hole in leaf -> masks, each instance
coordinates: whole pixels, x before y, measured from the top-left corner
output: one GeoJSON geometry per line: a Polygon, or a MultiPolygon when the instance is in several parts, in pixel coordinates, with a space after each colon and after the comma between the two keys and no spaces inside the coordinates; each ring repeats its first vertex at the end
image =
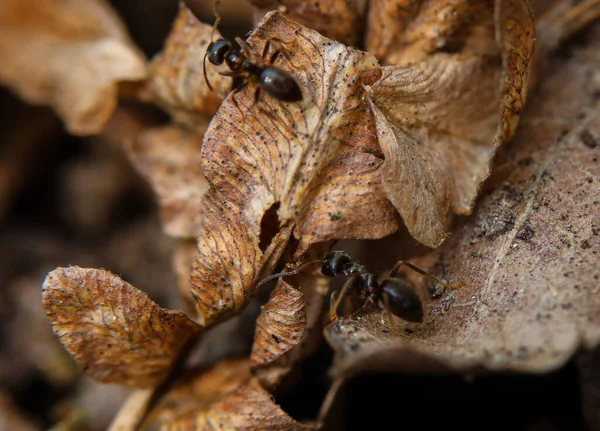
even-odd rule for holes
{"type": "Polygon", "coordinates": [[[265,213],[262,218],[260,228],[260,238],[259,247],[263,252],[267,249],[270,244],[272,240],[279,230],[280,226],[278,217],[277,212],[280,206],[280,202],[275,202],[265,213]]]}

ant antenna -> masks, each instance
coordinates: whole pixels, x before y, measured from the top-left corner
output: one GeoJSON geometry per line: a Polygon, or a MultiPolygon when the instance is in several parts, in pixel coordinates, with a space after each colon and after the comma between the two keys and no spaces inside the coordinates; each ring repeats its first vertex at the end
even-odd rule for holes
{"type": "Polygon", "coordinates": [[[432,279],[438,283],[443,285],[444,287],[453,289],[463,287],[465,284],[464,280],[458,283],[459,284],[451,285],[446,283],[440,280],[428,272],[408,262],[400,260],[395,265],[390,272],[389,277],[390,278],[394,277],[402,265],[404,265],[416,272],[420,274],[424,275],[432,279]]]}
{"type": "Polygon", "coordinates": [[[294,270],[287,272],[282,272],[270,275],[266,277],[257,284],[255,288],[257,288],[274,279],[283,277],[288,276],[296,275],[307,267],[316,263],[322,263],[322,260],[315,260],[306,263],[302,265],[298,268],[294,270]]]}
{"type": "Polygon", "coordinates": [[[203,58],[203,72],[206,83],[210,91],[213,91],[213,88],[209,81],[206,69],[206,60],[208,52],[208,49],[212,43],[214,39],[214,33],[216,29],[221,22],[221,18],[217,11],[217,7],[221,0],[215,0],[215,2],[213,5],[213,12],[215,16],[215,22],[213,25],[211,33],[210,44],[208,45],[203,58]]]}

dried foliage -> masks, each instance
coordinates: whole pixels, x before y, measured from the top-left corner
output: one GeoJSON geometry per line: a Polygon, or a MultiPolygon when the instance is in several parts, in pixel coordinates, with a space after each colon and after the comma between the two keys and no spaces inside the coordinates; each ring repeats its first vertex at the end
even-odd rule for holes
{"type": "MultiPolygon", "coordinates": [[[[175,121],[187,125],[192,128],[203,125],[203,114],[213,115],[220,103],[231,88],[231,78],[222,76],[217,73],[226,69],[225,67],[217,68],[207,61],[206,68],[209,80],[213,88],[212,92],[206,84],[203,71],[206,48],[211,41],[212,26],[199,22],[190,10],[181,1],[179,13],[163,50],[153,61],[150,67],[146,87],[150,94],[145,96],[162,107],[173,116],[175,121]]],[[[221,36],[215,31],[215,38],[221,36]]]]}
{"type": "Polygon", "coordinates": [[[316,31],[327,37],[348,45],[357,45],[360,40],[363,24],[363,19],[367,3],[366,0],[333,0],[329,1],[309,0],[249,0],[253,5],[261,10],[256,14],[262,17],[269,10],[278,10],[283,12],[287,17],[316,31]]]}
{"type": "MultiPolygon", "coordinates": [[[[0,81],[30,103],[52,106],[72,134],[100,134],[88,148],[91,162],[76,161],[61,173],[61,217],[84,238],[95,237],[111,266],[138,285],[151,280],[182,296],[189,315],[197,313],[199,324],[182,312],[160,307],[149,296],[109,271],[54,264],[43,285],[43,307],[55,333],[78,365],[97,381],[138,387],[111,426],[111,431],[234,429],[312,430],[325,423],[298,422],[279,407],[280,396],[308,375],[300,365],[310,355],[320,358],[323,334],[334,350],[333,384],[318,414],[321,422],[339,401],[347,376],[368,370],[485,372],[499,370],[545,372],[563,365],[579,349],[592,349],[600,343],[598,273],[600,110],[597,66],[600,32],[592,33],[586,46],[554,59],[548,69],[548,53],[583,26],[600,17],[600,0],[586,0],[574,6],[559,0],[536,30],[532,0],[308,0],[251,0],[257,25],[237,52],[229,51],[220,67],[206,60],[209,45],[221,36],[217,28],[199,21],[182,0],[163,49],[148,62],[130,39],[120,18],[103,0],[76,1],[38,0],[31,4],[8,0],[0,4],[0,81]],[[426,308],[423,324],[403,322],[372,302],[353,304],[350,294],[338,309],[343,317],[329,324],[323,305],[330,299],[329,278],[300,264],[319,258],[339,239],[380,239],[397,232],[395,245],[369,259],[421,253],[407,243],[436,249],[413,261],[437,276],[466,286],[443,291],[420,275],[403,271],[400,276],[413,283],[426,308]],[[131,194],[149,196],[153,188],[166,234],[177,239],[157,238],[146,216],[123,226],[131,194]],[[268,87],[276,84],[263,73],[286,70],[299,87],[303,100],[286,102],[268,94],[268,87]],[[271,292],[256,289],[260,280],[283,267],[288,271],[271,292]],[[520,118],[533,83],[543,83],[533,105],[520,118]],[[173,268],[174,276],[165,272],[163,259],[173,268]],[[233,92],[233,75],[243,80],[233,92]],[[128,157],[111,156],[117,148],[128,157]],[[532,60],[535,38],[538,57],[532,60]]],[[[16,197],[40,136],[23,134],[24,149],[9,148],[0,188],[16,197]]],[[[43,336],[39,348],[23,355],[28,372],[49,349],[43,336]]],[[[74,367],[47,367],[58,375],[53,383],[75,380],[74,367]]],[[[20,298],[15,291],[32,280],[7,278],[9,298],[20,298]]],[[[75,406],[66,406],[59,426],[72,426],[75,406]]],[[[307,377],[317,382],[328,364],[307,377]]],[[[15,410],[0,393],[0,408],[15,410]]],[[[593,377],[594,368],[581,361],[580,367],[593,377]]],[[[23,331],[7,336],[12,346],[23,331]]],[[[48,128],[54,133],[55,120],[48,116],[48,128]]],[[[223,32],[233,30],[224,18],[223,32]]],[[[84,401],[82,385],[76,405],[84,401]]]]}
{"type": "Polygon", "coordinates": [[[198,257],[192,273],[193,290],[206,325],[228,312],[237,312],[244,306],[262,272],[270,272],[264,260],[279,257],[265,253],[266,246],[285,248],[288,237],[280,233],[293,227],[295,235],[301,242],[297,254],[302,254],[311,243],[343,236],[348,232],[359,238],[381,237],[395,231],[398,221],[380,186],[378,167],[383,163],[375,139],[374,125],[365,99],[363,86],[372,84],[380,75],[373,56],[336,43],[273,12],[268,15],[248,41],[254,55],[261,56],[266,39],[276,36],[286,41],[285,50],[293,53],[293,60],[283,60],[304,90],[302,103],[283,103],[264,96],[259,105],[260,118],[251,114],[254,90],[241,91],[225,100],[206,133],[202,151],[204,173],[211,187],[201,203],[202,226],[198,257]],[[261,245],[261,221],[269,209],[275,210],[281,231],[269,244],[261,245]]]}
{"type": "MultiPolygon", "coordinates": [[[[591,349],[600,343],[600,297],[598,293],[599,201],[598,192],[600,149],[597,140],[600,135],[600,106],[593,94],[599,83],[594,77],[597,70],[598,31],[589,40],[594,42],[575,53],[573,58],[556,62],[554,74],[544,82],[533,104],[526,113],[514,142],[501,153],[490,181],[491,192],[483,199],[475,215],[440,248],[419,263],[452,282],[465,281],[466,287],[446,292],[441,299],[428,301],[425,321],[420,327],[397,322],[390,328],[383,313],[371,310],[342,319],[328,328],[326,335],[338,354],[335,373],[339,375],[369,368],[398,368],[429,371],[437,369],[547,371],[561,366],[580,348],[591,349]]],[[[416,277],[421,293],[426,291],[422,278],[416,277]]]]}
{"type": "Polygon", "coordinates": [[[171,236],[186,238],[196,238],[200,231],[199,209],[201,199],[208,187],[202,171],[200,154],[203,132],[191,133],[180,127],[167,126],[160,128],[153,128],[147,129],[140,133],[129,149],[130,158],[136,167],[150,182],[158,196],[165,233],[171,236]]]}
{"type": "Polygon", "coordinates": [[[34,4],[17,0],[5,0],[0,6],[0,82],[18,92],[21,97],[33,104],[51,105],[65,122],[69,132],[76,134],[92,134],[100,132],[117,105],[118,83],[125,81],[139,81],[145,77],[146,69],[142,55],[131,42],[119,18],[103,0],[80,2],[75,1],[37,0],[34,4]]]}
{"type": "Polygon", "coordinates": [[[301,424],[295,421],[282,411],[256,379],[251,376],[248,362],[244,360],[224,361],[213,368],[200,372],[191,373],[175,386],[160,401],[141,426],[140,431],[156,429],[167,430],[197,431],[206,430],[253,430],[257,429],[290,431],[295,430],[312,430],[313,426],[301,424]]]}
{"type": "MultiPolygon", "coordinates": [[[[382,175],[386,194],[399,212],[411,235],[425,245],[436,247],[446,238],[446,219],[449,210],[463,214],[470,213],[480,184],[489,174],[491,161],[499,145],[512,136],[525,101],[530,58],[533,50],[534,24],[531,6],[528,2],[508,1],[495,3],[454,1],[450,2],[426,2],[403,35],[407,39],[396,42],[396,48],[386,56],[386,62],[399,65],[384,68],[382,77],[373,87],[371,95],[380,144],[385,157],[382,175]],[[500,47],[494,42],[500,40],[500,47]]],[[[389,49],[392,43],[379,41],[389,49]]]]}
{"type": "Polygon", "coordinates": [[[200,327],[182,313],[161,308],[144,293],[107,271],[71,267],[56,269],[47,276],[43,288],[43,304],[54,330],[77,363],[98,381],[122,384],[137,387],[151,387],[163,380],[181,351],[192,336],[200,331],[200,327]]]}
{"type": "Polygon", "coordinates": [[[302,340],[307,325],[304,295],[298,290],[281,280],[278,285],[272,292],[268,302],[263,308],[256,324],[256,329],[250,362],[253,367],[267,364],[277,359],[294,347],[302,340]]]}

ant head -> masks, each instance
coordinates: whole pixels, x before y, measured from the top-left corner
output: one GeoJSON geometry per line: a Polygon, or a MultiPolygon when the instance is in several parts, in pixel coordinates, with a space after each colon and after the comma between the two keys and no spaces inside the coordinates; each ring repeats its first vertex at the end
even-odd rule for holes
{"type": "Polygon", "coordinates": [[[220,16],[217,11],[217,7],[220,1],[221,0],[215,0],[215,3],[213,5],[213,12],[215,16],[215,22],[212,28],[211,37],[211,42],[208,47],[203,58],[203,72],[206,84],[211,92],[213,88],[209,81],[206,69],[206,59],[209,55],[209,60],[212,64],[219,65],[223,63],[224,59],[224,54],[222,55],[223,59],[220,63],[216,63],[212,60],[214,51],[214,44],[220,41],[221,39],[213,43],[214,34],[216,29],[221,21],[220,16]]]}
{"type": "Polygon", "coordinates": [[[381,293],[384,306],[393,314],[405,320],[412,322],[422,322],[423,318],[423,307],[419,297],[411,286],[403,280],[398,278],[388,278],[381,283],[381,293]]]}
{"type": "Polygon", "coordinates": [[[335,277],[341,275],[341,271],[342,267],[346,264],[351,263],[352,259],[348,253],[341,251],[332,251],[323,257],[322,262],[322,266],[321,271],[323,275],[331,277],[335,277]]]}
{"type": "Polygon", "coordinates": [[[227,52],[231,50],[233,44],[229,41],[224,39],[219,39],[210,43],[207,49],[206,54],[209,62],[215,65],[220,65],[224,63],[227,52]]]}

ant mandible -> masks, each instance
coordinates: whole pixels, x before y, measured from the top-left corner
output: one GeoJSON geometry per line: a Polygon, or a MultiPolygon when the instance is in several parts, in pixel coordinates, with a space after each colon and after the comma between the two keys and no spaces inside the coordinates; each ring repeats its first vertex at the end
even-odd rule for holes
{"type": "Polygon", "coordinates": [[[252,56],[249,45],[241,39],[236,37],[237,48],[231,41],[221,38],[213,42],[214,31],[222,20],[216,11],[217,1],[213,9],[216,19],[211,36],[211,42],[206,51],[203,61],[203,73],[208,87],[212,91],[213,89],[208,79],[206,68],[206,58],[212,64],[217,66],[226,63],[230,70],[219,73],[224,76],[245,78],[245,82],[235,90],[232,97],[251,81],[257,84],[254,97],[254,103],[258,102],[261,90],[273,97],[284,102],[297,102],[302,100],[302,94],[299,86],[291,74],[283,69],[272,65],[282,52],[278,50],[272,54],[267,65],[266,58],[272,40],[279,40],[275,39],[268,40],[265,44],[262,56],[263,63],[250,60],[252,56]]]}
{"type": "Polygon", "coordinates": [[[421,300],[410,284],[396,276],[401,266],[404,265],[413,270],[432,279],[448,288],[454,288],[462,286],[462,282],[457,285],[450,285],[445,283],[418,267],[404,261],[399,261],[391,270],[388,278],[379,283],[375,274],[369,272],[365,266],[353,260],[349,254],[343,251],[332,251],[319,260],[308,262],[295,270],[271,275],[262,280],[257,287],[275,278],[297,274],[309,265],[316,263],[321,263],[321,274],[330,277],[344,276],[349,278],[339,293],[333,292],[331,298],[330,316],[332,321],[338,319],[337,310],[342,299],[348,294],[353,294],[357,295],[366,301],[381,304],[389,312],[409,322],[423,322],[423,308],[421,300]]]}

